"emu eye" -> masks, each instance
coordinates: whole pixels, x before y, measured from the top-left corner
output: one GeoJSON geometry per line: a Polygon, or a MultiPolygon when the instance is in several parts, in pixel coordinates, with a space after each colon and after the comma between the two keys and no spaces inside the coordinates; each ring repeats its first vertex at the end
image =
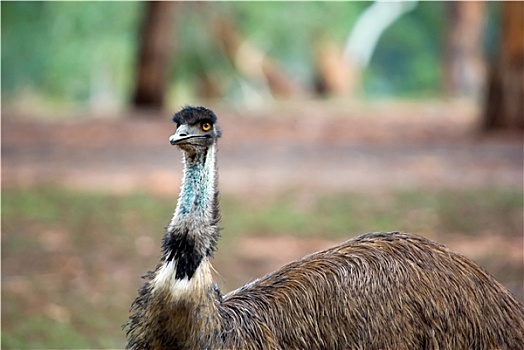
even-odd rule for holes
{"type": "Polygon", "coordinates": [[[211,124],[208,122],[203,122],[201,125],[201,129],[205,132],[209,131],[211,128],[211,124]]]}

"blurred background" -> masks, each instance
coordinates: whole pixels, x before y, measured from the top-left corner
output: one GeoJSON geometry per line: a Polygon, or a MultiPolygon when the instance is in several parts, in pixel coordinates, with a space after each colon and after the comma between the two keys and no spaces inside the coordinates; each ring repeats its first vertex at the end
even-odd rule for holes
{"type": "Polygon", "coordinates": [[[1,2],[2,188],[2,349],[123,348],[125,335],[121,329],[141,282],[140,276],[157,264],[163,231],[175,206],[182,170],[180,153],[167,142],[174,129],[169,117],[185,104],[202,104],[216,111],[224,134],[218,148],[223,232],[213,265],[222,274],[218,283],[225,293],[294,259],[365,232],[398,230],[419,234],[438,241],[478,262],[524,301],[523,188],[524,2],[408,2],[1,2]]]}

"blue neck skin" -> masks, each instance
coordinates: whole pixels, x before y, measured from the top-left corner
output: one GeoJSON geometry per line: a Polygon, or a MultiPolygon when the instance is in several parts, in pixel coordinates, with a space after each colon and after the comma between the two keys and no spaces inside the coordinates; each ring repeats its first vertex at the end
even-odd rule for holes
{"type": "Polygon", "coordinates": [[[183,183],[177,205],[177,209],[173,218],[172,225],[178,217],[178,219],[184,219],[189,215],[197,219],[210,219],[214,197],[215,185],[214,144],[204,153],[199,153],[191,157],[185,154],[184,159],[185,166],[183,183]]]}

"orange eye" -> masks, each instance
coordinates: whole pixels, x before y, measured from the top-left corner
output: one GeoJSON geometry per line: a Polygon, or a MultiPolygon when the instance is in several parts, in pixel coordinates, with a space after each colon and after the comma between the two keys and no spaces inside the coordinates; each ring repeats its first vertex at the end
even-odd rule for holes
{"type": "Polygon", "coordinates": [[[206,132],[210,130],[211,128],[211,124],[207,122],[205,122],[201,124],[201,129],[206,132]]]}

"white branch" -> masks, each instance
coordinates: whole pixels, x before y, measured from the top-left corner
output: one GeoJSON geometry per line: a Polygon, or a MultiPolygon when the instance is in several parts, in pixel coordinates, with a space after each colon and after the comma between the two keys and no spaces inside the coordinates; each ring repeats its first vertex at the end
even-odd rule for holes
{"type": "Polygon", "coordinates": [[[361,69],[365,68],[369,62],[380,37],[387,28],[405,13],[414,9],[417,4],[416,0],[390,2],[380,1],[376,1],[363,12],[357,20],[351,32],[346,41],[343,54],[345,59],[355,64],[361,69]]]}

